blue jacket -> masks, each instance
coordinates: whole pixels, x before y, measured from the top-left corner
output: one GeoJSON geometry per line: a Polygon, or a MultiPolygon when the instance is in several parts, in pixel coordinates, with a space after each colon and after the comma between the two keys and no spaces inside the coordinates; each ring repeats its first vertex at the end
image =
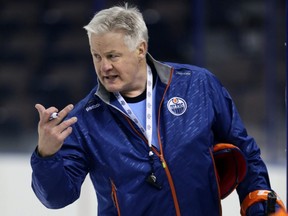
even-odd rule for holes
{"type": "Polygon", "coordinates": [[[173,216],[177,214],[186,216],[221,216],[221,202],[216,174],[212,154],[213,145],[220,142],[232,143],[241,149],[244,154],[248,164],[247,174],[243,182],[236,188],[241,202],[249,192],[259,189],[271,189],[266,168],[260,156],[260,151],[253,138],[248,135],[231,98],[228,93],[215,76],[205,69],[189,65],[170,63],[161,63],[148,56],[152,68],[157,71],[158,79],[156,86],[156,99],[157,109],[159,149],[154,148],[154,166],[156,179],[162,186],[161,191],[147,183],[146,179],[150,172],[151,168],[148,155],[149,148],[145,137],[133,122],[117,104],[113,95],[109,93],[99,84],[81,101],[77,104],[68,117],[77,116],[79,121],[73,126],[73,132],[65,141],[60,151],[48,158],[40,158],[35,151],[30,159],[33,171],[32,186],[35,193],[42,203],[49,208],[61,208],[75,201],[79,197],[81,185],[88,173],[95,188],[98,202],[98,215],[122,215],[126,216],[135,215],[158,215],[173,216]]]}

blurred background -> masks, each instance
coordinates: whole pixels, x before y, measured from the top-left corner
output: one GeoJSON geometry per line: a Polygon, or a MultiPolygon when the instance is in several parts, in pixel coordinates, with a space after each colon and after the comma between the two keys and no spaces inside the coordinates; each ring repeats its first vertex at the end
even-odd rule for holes
{"type": "MultiPolygon", "coordinates": [[[[263,158],[272,170],[275,187],[281,188],[281,193],[286,196],[285,174],[286,156],[285,72],[286,68],[285,55],[285,0],[240,0],[236,1],[220,0],[135,0],[126,2],[135,5],[142,11],[149,30],[149,51],[157,60],[193,64],[207,68],[217,76],[228,90],[232,96],[248,132],[255,138],[262,151],[263,158]]],[[[107,0],[0,0],[0,166],[0,214],[2,209],[3,215],[25,215],[15,213],[15,206],[10,208],[9,201],[25,200],[22,196],[31,197],[30,205],[41,206],[33,195],[30,188],[30,174],[29,158],[37,143],[37,132],[38,114],[34,107],[35,103],[41,103],[47,106],[55,106],[60,109],[69,103],[75,104],[87,94],[96,82],[96,77],[91,57],[86,33],[83,28],[98,10],[115,5],[123,4],[123,1],[107,0]],[[16,191],[15,184],[19,186],[16,191]],[[14,186],[10,184],[15,181],[14,186]]],[[[49,211],[33,214],[33,208],[27,215],[55,215],[49,211]]],[[[86,198],[84,203],[81,209],[88,209],[86,198]]],[[[97,208],[92,205],[93,211],[97,208]]]]}

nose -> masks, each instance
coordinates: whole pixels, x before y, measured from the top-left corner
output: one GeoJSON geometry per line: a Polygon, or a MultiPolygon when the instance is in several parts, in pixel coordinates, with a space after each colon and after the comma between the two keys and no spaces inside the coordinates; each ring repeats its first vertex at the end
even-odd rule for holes
{"type": "Polygon", "coordinates": [[[111,70],[112,69],[112,65],[110,61],[108,59],[104,58],[103,58],[100,64],[101,64],[100,67],[101,71],[105,72],[111,70]]]}

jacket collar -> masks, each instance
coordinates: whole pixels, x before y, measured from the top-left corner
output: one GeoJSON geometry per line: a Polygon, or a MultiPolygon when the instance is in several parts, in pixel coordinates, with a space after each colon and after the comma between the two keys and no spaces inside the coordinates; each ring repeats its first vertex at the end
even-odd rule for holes
{"type": "MultiPolygon", "coordinates": [[[[156,60],[148,53],[147,54],[147,64],[151,66],[152,67],[154,67],[162,83],[167,84],[170,76],[170,74],[172,67],[167,64],[161,62],[156,60]]],[[[98,87],[95,93],[98,97],[106,103],[110,104],[110,94],[101,83],[97,77],[98,87]]]]}

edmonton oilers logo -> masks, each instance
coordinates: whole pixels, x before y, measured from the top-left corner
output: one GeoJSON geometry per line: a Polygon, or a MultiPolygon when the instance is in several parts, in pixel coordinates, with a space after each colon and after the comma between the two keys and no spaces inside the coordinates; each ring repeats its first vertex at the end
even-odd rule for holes
{"type": "Polygon", "coordinates": [[[182,115],[186,110],[187,108],[187,104],[185,100],[179,97],[174,97],[170,99],[167,104],[168,109],[173,115],[178,116],[182,115]]]}

